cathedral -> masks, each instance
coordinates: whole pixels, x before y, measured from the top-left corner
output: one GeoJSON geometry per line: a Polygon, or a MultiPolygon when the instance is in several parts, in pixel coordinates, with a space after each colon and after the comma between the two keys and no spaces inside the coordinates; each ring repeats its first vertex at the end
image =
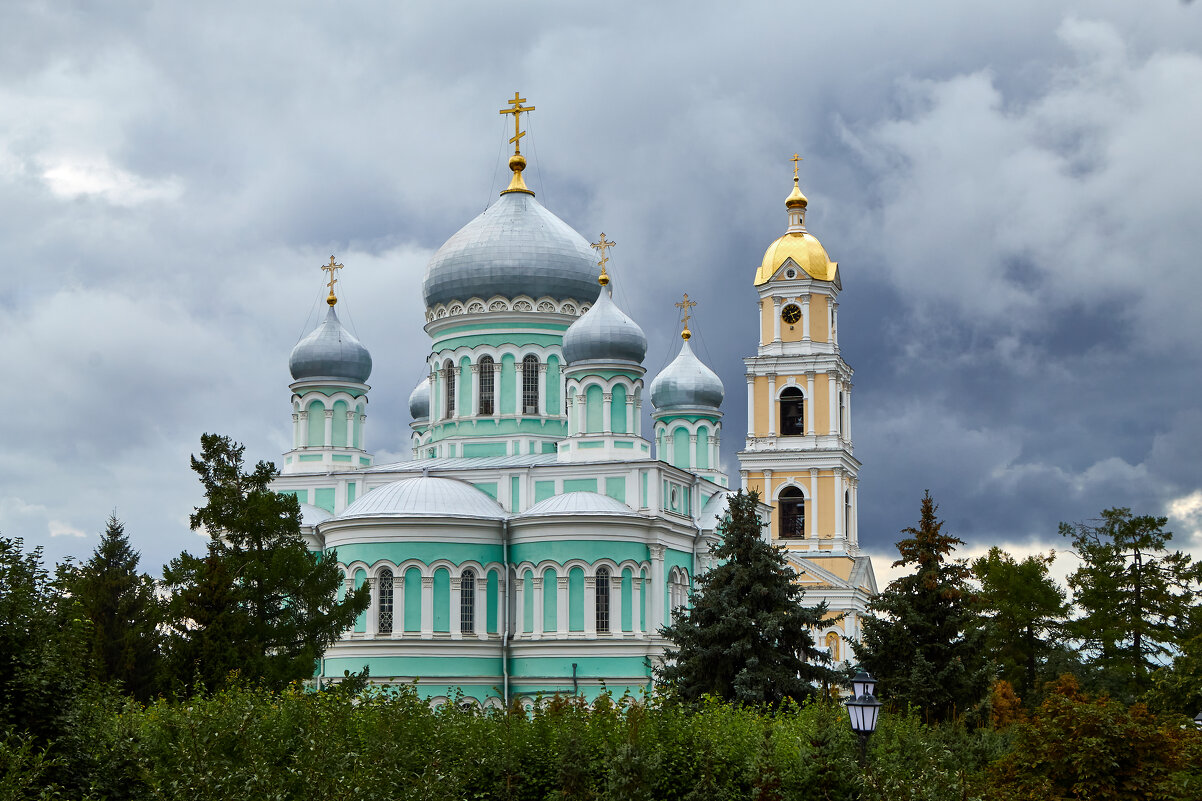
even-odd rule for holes
{"type": "MultiPolygon", "coordinates": [[[[539,694],[637,693],[648,688],[666,645],[658,631],[688,604],[695,577],[710,567],[731,489],[722,454],[724,384],[690,347],[688,295],[679,304],[685,321],[677,356],[647,383],[645,332],[615,304],[606,267],[611,242],[602,234],[593,245],[540,203],[523,179],[521,114],[534,110],[516,92],[507,109],[514,126],[511,182],[495,202],[446,241],[429,262],[423,282],[428,374],[409,395],[411,459],[378,465],[367,447],[365,426],[373,358],[336,315],[336,261],[330,259],[326,318],[294,347],[290,358],[293,441],[274,486],[302,503],[302,532],[314,552],[334,553],[346,576],[344,591],[369,585],[372,605],[320,661],[319,678],[335,679],[368,666],[373,682],[416,683],[419,693],[435,702],[459,696],[476,704],[532,703],[539,694]]],[[[788,226],[746,278],[758,295],[759,341],[745,363],[748,414],[745,445],[738,455],[740,486],[760,492],[764,538],[783,546],[811,605],[826,600],[833,614],[815,637],[837,663],[845,662],[875,582],[870,561],[857,547],[857,461],[852,454],[849,368],[838,349],[839,268],[805,226],[807,201],[799,188],[795,156],[793,190],[786,200],[788,226]]]]}

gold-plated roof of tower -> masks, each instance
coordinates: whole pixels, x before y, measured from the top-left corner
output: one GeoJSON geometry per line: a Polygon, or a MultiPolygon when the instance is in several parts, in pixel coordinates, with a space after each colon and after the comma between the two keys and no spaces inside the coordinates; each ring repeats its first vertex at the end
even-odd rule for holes
{"type": "Polygon", "coordinates": [[[520,93],[515,91],[514,97],[507,101],[511,108],[498,110],[500,114],[513,114],[515,135],[508,141],[515,146],[514,154],[510,158],[508,164],[513,173],[509,186],[501,194],[516,192],[534,195],[534,192],[527,187],[522,176],[522,172],[526,166],[527,162],[520,152],[520,139],[527,134],[520,129],[520,113],[536,110],[534,106],[524,107],[526,99],[520,97],[520,93]]]}
{"type": "Polygon", "coordinates": [[[786,199],[786,208],[804,208],[808,205],[808,200],[801,192],[799,188],[799,183],[798,162],[803,160],[796,152],[791,160],[794,164],[794,186],[792,191],[786,199]]]}
{"type": "Polygon", "coordinates": [[[321,266],[321,270],[329,272],[329,281],[327,285],[329,289],[329,294],[326,300],[329,306],[334,307],[338,301],[334,291],[334,287],[337,281],[336,271],[342,269],[344,265],[335,261],[335,257],[331,255],[329,263],[321,266]]]}
{"type": "Polygon", "coordinates": [[[599,251],[601,258],[598,262],[601,271],[597,282],[602,286],[607,286],[610,281],[605,266],[608,260],[607,252],[609,248],[615,246],[616,242],[606,240],[606,235],[602,232],[598,243],[591,243],[591,247],[599,251]]]}
{"type": "Polygon", "coordinates": [[[790,212],[790,227],[788,231],[769,245],[757,270],[754,282],[757,287],[771,280],[789,259],[811,278],[824,281],[837,281],[837,263],[831,260],[818,239],[804,229],[804,217],[808,202],[799,189],[798,162],[802,160],[796,153],[791,160],[794,165],[794,189],[786,200],[786,206],[790,212]],[[800,223],[795,223],[795,218],[800,219],[800,223]],[[795,212],[801,210],[800,216],[795,212]]]}
{"type": "Polygon", "coordinates": [[[674,304],[678,308],[683,310],[683,329],[681,333],[682,339],[686,341],[690,339],[692,334],[688,326],[689,319],[691,318],[690,309],[696,306],[696,302],[690,300],[687,292],[683,296],[683,300],[674,304]]]}

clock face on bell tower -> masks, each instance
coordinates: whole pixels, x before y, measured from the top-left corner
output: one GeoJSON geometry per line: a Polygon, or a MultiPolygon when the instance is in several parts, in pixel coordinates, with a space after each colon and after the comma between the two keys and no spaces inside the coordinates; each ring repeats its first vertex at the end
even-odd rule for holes
{"type": "Polygon", "coordinates": [[[802,313],[800,308],[794,304],[790,304],[785,306],[781,313],[782,318],[785,323],[792,325],[796,323],[801,319],[802,313]]]}

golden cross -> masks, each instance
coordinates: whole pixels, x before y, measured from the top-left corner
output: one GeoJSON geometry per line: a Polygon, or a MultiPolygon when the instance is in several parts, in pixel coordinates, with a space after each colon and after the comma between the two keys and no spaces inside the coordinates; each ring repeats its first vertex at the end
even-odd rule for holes
{"type": "Polygon", "coordinates": [[[690,300],[686,292],[683,297],[683,301],[674,304],[676,307],[683,310],[683,322],[685,330],[688,331],[688,322],[691,317],[689,310],[697,305],[697,303],[690,300]]]}
{"type": "Polygon", "coordinates": [[[331,255],[329,263],[321,266],[321,270],[329,272],[329,280],[328,284],[329,290],[329,295],[327,299],[327,303],[332,306],[336,304],[337,299],[333,290],[337,280],[335,271],[343,268],[343,264],[335,262],[335,257],[331,255]]]}
{"type": "Polygon", "coordinates": [[[523,112],[529,112],[535,110],[534,106],[526,107],[522,105],[527,100],[520,97],[520,93],[515,91],[514,98],[507,101],[512,107],[508,109],[503,109],[498,112],[501,114],[511,114],[514,116],[515,136],[508,141],[515,145],[515,155],[520,155],[520,138],[526,135],[526,132],[520,130],[520,114],[523,112]]]}
{"type": "Polygon", "coordinates": [[[799,177],[798,173],[799,167],[798,162],[803,160],[799,155],[795,153],[791,160],[794,164],[794,175],[795,181],[799,177]]]}
{"type": "Polygon", "coordinates": [[[604,273],[604,264],[608,261],[607,250],[617,244],[612,241],[607,241],[604,233],[602,231],[599,243],[591,243],[591,247],[599,251],[601,259],[598,263],[604,273]]]}

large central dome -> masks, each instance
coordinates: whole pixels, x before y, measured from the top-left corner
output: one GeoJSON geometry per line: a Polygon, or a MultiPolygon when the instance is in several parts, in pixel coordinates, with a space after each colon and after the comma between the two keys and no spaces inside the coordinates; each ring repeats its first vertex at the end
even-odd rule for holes
{"type": "Polygon", "coordinates": [[[423,284],[425,306],[477,297],[485,300],[497,295],[508,298],[524,295],[534,299],[549,297],[558,300],[591,301],[597,292],[595,255],[584,238],[543,206],[530,193],[517,191],[502,194],[499,200],[452,236],[430,260],[423,284]]]}

